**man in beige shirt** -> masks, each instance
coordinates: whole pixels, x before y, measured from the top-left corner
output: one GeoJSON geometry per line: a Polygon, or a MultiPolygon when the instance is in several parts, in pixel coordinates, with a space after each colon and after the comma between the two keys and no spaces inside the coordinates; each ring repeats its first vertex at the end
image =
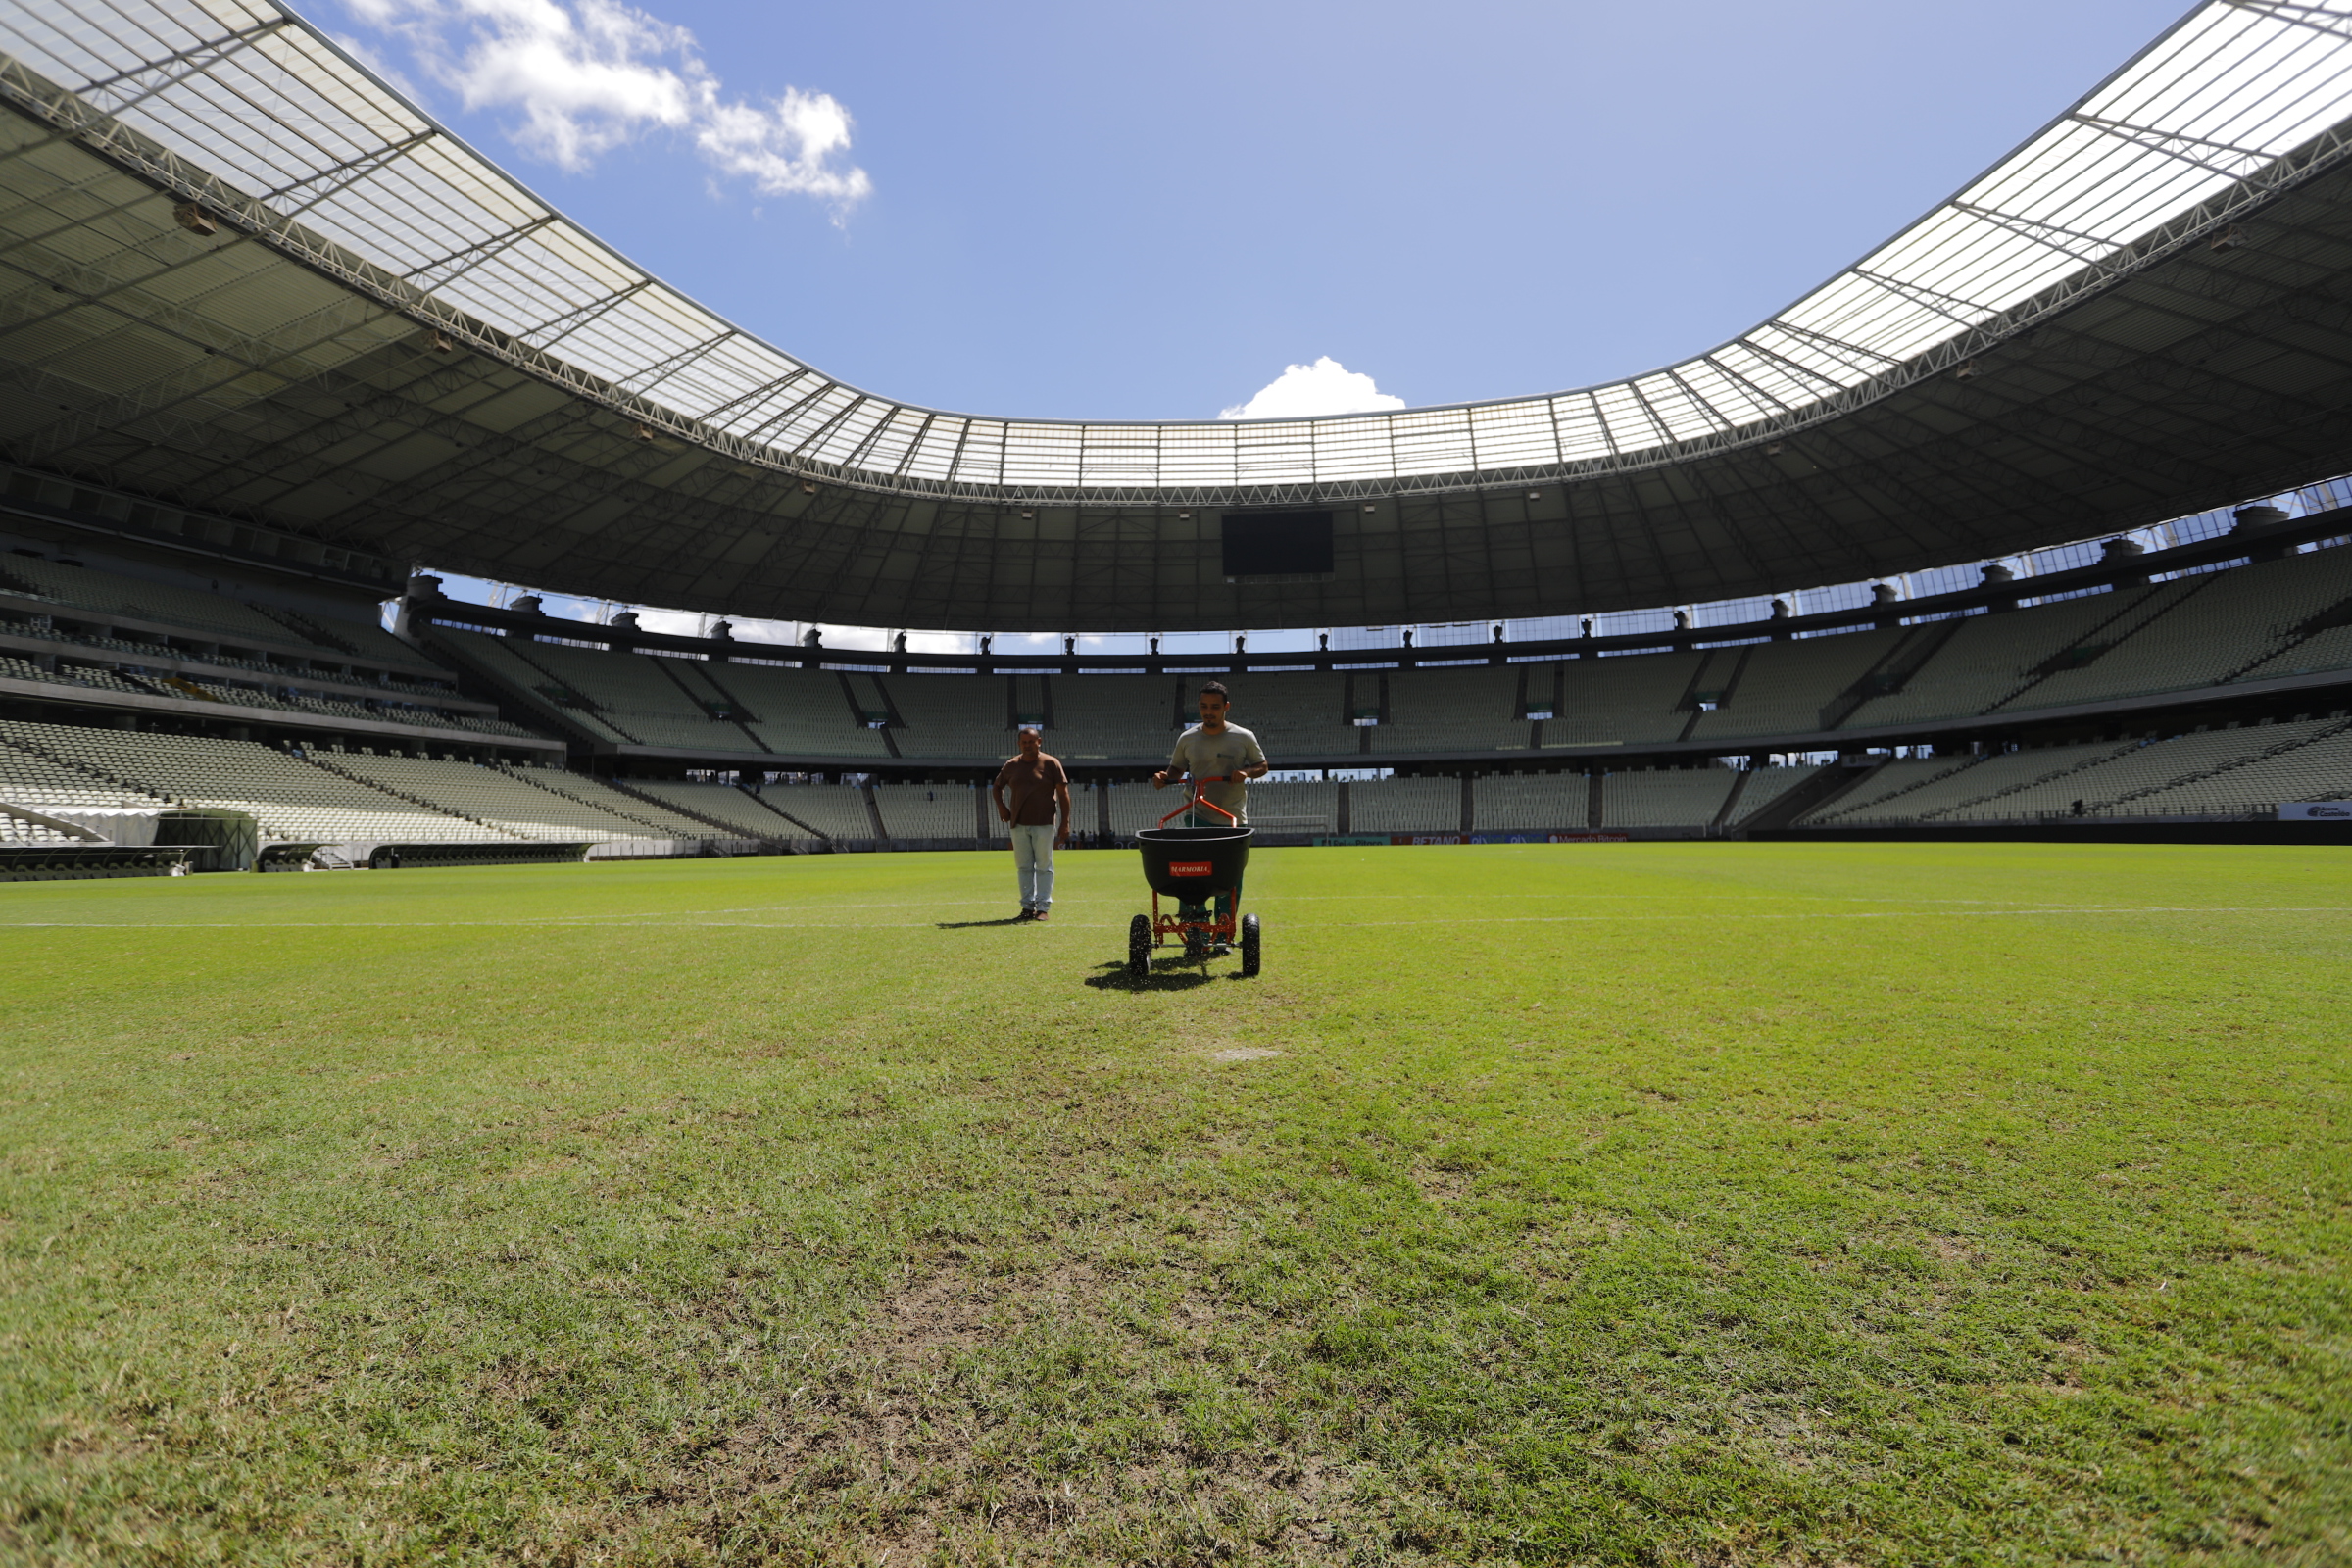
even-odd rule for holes
{"type": "Polygon", "coordinates": [[[1024,725],[1018,732],[1018,754],[1004,765],[991,788],[999,817],[1009,825],[1021,902],[1019,921],[1046,921],[1052,903],[1054,848],[1067,846],[1072,809],[1066,773],[1058,760],[1042,751],[1042,736],[1035,726],[1024,725]]]}
{"type": "MultiPolygon", "coordinates": [[[[1255,734],[1226,721],[1231,700],[1221,682],[1209,681],[1199,694],[1200,724],[1184,732],[1174,746],[1169,766],[1152,776],[1155,790],[1189,778],[1204,781],[1200,792],[1203,800],[1233,813],[1233,819],[1198,805],[1177,825],[1200,827],[1227,826],[1247,822],[1247,781],[1263,777],[1270,769],[1255,734]]],[[[1215,900],[1218,916],[1227,915],[1240,890],[1238,884],[1229,895],[1220,893],[1215,900]]],[[[1208,911],[1202,904],[1182,904],[1179,914],[1188,919],[1200,919],[1208,911]]]]}

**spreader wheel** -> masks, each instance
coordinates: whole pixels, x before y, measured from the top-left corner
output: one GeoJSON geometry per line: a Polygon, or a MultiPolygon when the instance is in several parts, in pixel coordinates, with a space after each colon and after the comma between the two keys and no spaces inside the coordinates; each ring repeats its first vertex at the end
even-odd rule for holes
{"type": "Polygon", "coordinates": [[[1260,972],[1261,955],[1261,930],[1258,916],[1252,913],[1243,915],[1240,942],[1242,960],[1241,972],[1244,977],[1255,977],[1260,972]]]}
{"type": "Polygon", "coordinates": [[[1150,957],[1152,946],[1152,931],[1150,918],[1140,913],[1133,917],[1130,925],[1127,969],[1130,977],[1139,980],[1148,977],[1150,968],[1150,957]]]}

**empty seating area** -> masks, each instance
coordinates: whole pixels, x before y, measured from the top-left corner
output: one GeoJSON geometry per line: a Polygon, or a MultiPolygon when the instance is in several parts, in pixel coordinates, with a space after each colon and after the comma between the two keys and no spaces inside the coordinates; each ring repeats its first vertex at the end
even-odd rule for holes
{"type": "MultiPolygon", "coordinates": [[[[1250,824],[1261,832],[1272,834],[1329,834],[1337,831],[1339,783],[1327,780],[1283,780],[1262,779],[1248,786],[1248,808],[1250,824]]],[[[1175,792],[1170,792],[1169,805],[1173,806],[1175,792]]]]}
{"type": "Polygon", "coordinates": [[[86,772],[184,806],[235,809],[255,816],[265,840],[338,842],[376,840],[460,843],[510,840],[516,835],[427,808],[343,774],[253,742],[0,720],[0,740],[59,759],[86,772]]]}
{"type": "Polygon", "coordinates": [[[10,742],[6,727],[0,727],[0,799],[35,810],[128,808],[164,808],[172,804],[164,795],[142,790],[10,742]]]}
{"type": "Polygon", "coordinates": [[[1885,763],[1801,818],[1808,827],[1887,820],[1879,808],[1934,782],[1976,764],[1980,760],[1973,756],[1898,759],[1885,763]]]}
{"type": "Polygon", "coordinates": [[[1528,724],[1516,713],[1519,671],[1511,666],[1482,665],[1390,672],[1390,715],[1375,741],[1383,750],[1397,753],[1454,753],[1477,750],[1524,749],[1528,743],[1528,724]]]}
{"type": "Polygon", "coordinates": [[[2231,679],[2288,650],[2300,627],[2352,596],[2352,551],[2340,548],[2201,575],[2164,586],[2158,593],[2178,591],[2182,599],[2084,666],[2056,673],[2027,692],[2011,707],[2043,707],[2211,685],[2231,679]]]}
{"type": "Polygon", "coordinates": [[[1544,748],[1675,740],[1690,717],[1680,706],[1707,652],[1628,654],[1530,666],[1530,708],[1546,706],[1538,687],[1540,674],[1548,669],[1557,685],[1552,718],[1544,723],[1541,743],[1544,748]]]}
{"type": "Polygon", "coordinates": [[[807,838],[807,832],[763,804],[760,796],[736,786],[697,782],[631,779],[627,786],[635,793],[651,797],[678,810],[717,823],[720,831],[754,839],[780,840],[807,838]]]}
{"type": "MultiPolygon", "coordinates": [[[[1053,727],[1045,734],[1046,749],[1068,760],[1166,757],[1180,731],[1175,716],[1180,683],[1173,676],[1092,675],[1030,678],[1050,683],[1053,727]]],[[[1237,713],[1234,721],[1254,728],[1252,720],[1237,713]]]]}
{"type": "Polygon", "coordinates": [[[810,784],[768,787],[762,797],[774,809],[807,825],[810,830],[828,839],[872,840],[875,832],[862,791],[853,786],[810,784]]]}
{"type": "MultiPolygon", "coordinates": [[[[0,587],[13,585],[63,604],[140,620],[163,622],[201,631],[279,645],[311,642],[280,622],[229,597],[34,557],[13,554],[0,557],[0,587]]],[[[413,650],[405,653],[406,662],[415,662],[413,650]]]]}
{"type": "Polygon", "coordinates": [[[1716,710],[1698,712],[1689,734],[1692,740],[1805,732],[1822,728],[1822,710],[1894,651],[1904,634],[1898,629],[1861,631],[1712,651],[1709,668],[1696,681],[1703,696],[1719,665],[1731,664],[1725,675],[1733,676],[1716,710]]]}
{"type": "Polygon", "coordinates": [[[892,734],[902,756],[968,760],[1009,757],[1015,745],[1004,695],[1004,678],[933,675],[883,676],[856,671],[847,678],[860,708],[894,713],[901,722],[892,734]]]}
{"type": "MultiPolygon", "coordinates": [[[[2258,752],[2234,763],[2113,806],[2110,815],[2211,814],[2215,815],[2269,814],[2280,804],[2352,799],[2352,728],[2340,720],[2308,726],[2316,732],[2300,744],[2280,752],[2258,752]]],[[[2306,726],[2271,726],[2233,733],[2257,740],[2276,731],[2306,726]]]]}
{"type": "Polygon", "coordinates": [[[980,836],[979,817],[981,792],[968,785],[931,784],[876,784],[873,794],[887,833],[894,840],[931,839],[972,841],[980,836]]]}
{"type": "MultiPolygon", "coordinates": [[[[733,662],[696,669],[694,675],[748,709],[747,726],[769,751],[777,754],[882,760],[893,755],[882,731],[865,727],[844,687],[844,673],[819,669],[795,669],[733,662]]],[[[959,677],[936,676],[923,678],[955,683],[959,677]]],[[[860,836],[871,837],[870,826],[860,836]]]]}
{"type": "Polygon", "coordinates": [[[1462,831],[1462,787],[1460,779],[1449,777],[1415,777],[1354,782],[1349,787],[1349,820],[1352,833],[1401,833],[1457,834],[1462,831]]]}
{"type": "Polygon", "coordinates": [[[703,824],[688,833],[675,833],[645,818],[592,807],[534,781],[537,774],[567,783],[573,778],[551,769],[508,770],[466,762],[390,756],[343,754],[322,759],[322,764],[357,777],[385,790],[428,804],[435,809],[480,821],[510,836],[549,842],[652,837],[710,837],[715,831],[703,824]]]}
{"type": "Polygon", "coordinates": [[[1776,803],[1790,790],[1816,776],[1821,771],[1818,765],[1774,765],[1749,770],[1746,782],[1734,806],[1730,824],[1735,827],[1748,822],[1776,803]]]}
{"type": "Polygon", "coordinates": [[[1727,768],[1624,770],[1607,774],[1602,782],[1601,827],[1608,829],[1648,829],[1704,830],[1720,812],[1739,774],[1727,768]]]}
{"type": "Polygon", "coordinates": [[[1501,774],[1479,777],[1473,782],[1475,831],[1580,831],[1588,826],[1591,782],[1584,773],[1552,774],[1501,774]]]}
{"type": "Polygon", "coordinates": [[[1971,765],[1938,774],[1900,795],[1886,796],[1865,808],[1833,802],[1836,826],[1864,826],[1939,819],[1948,813],[1985,807],[2001,798],[2119,754],[2128,748],[2123,742],[2101,742],[2027,749],[1984,758],[1971,765]]]}

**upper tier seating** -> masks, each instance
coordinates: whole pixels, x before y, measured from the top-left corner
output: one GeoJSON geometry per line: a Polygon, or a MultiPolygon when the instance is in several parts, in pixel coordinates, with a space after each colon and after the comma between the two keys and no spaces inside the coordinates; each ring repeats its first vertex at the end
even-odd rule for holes
{"type": "MultiPolygon", "coordinates": [[[[1089,675],[1033,678],[1050,682],[1053,725],[1045,737],[1046,750],[1066,760],[1166,759],[1181,729],[1176,718],[1178,701],[1187,683],[1171,676],[1089,675]]],[[[1235,722],[1255,727],[1237,713],[1235,722]]]]}
{"type": "Polygon", "coordinates": [[[1937,652],[1896,692],[1867,699],[1841,726],[1849,729],[1984,712],[2032,682],[2035,667],[2081,642],[2100,623],[2128,617],[2155,592],[2144,588],[2093,595],[2006,612],[1966,617],[1937,652]]]}
{"type": "Polygon", "coordinates": [[[1473,782],[1474,827],[1477,831],[1583,831],[1589,823],[1590,780],[1582,773],[1559,774],[1500,774],[1481,776],[1473,782]]]}
{"type": "Polygon", "coordinates": [[[561,723],[567,723],[595,737],[611,741],[622,741],[629,738],[586,710],[557,700],[555,694],[563,685],[510,647],[508,638],[436,626],[433,636],[503,687],[518,696],[535,710],[561,723]]]}
{"type": "Polygon", "coordinates": [[[1530,667],[1530,708],[1543,708],[1550,695],[1542,690],[1542,671],[1550,670],[1561,687],[1552,718],[1544,723],[1542,745],[1546,749],[1565,746],[1674,740],[1679,737],[1690,715],[1677,706],[1707,654],[1692,652],[1586,658],[1530,667]]]}
{"type": "Polygon", "coordinates": [[[864,672],[850,672],[847,680],[861,710],[894,712],[903,723],[891,735],[904,757],[970,760],[1007,757],[1015,746],[1006,709],[1004,678],[929,675],[885,676],[864,672]]]}
{"type": "MultiPolygon", "coordinates": [[[[745,724],[768,751],[778,754],[849,759],[886,759],[892,755],[882,731],[864,727],[844,688],[843,673],[819,669],[794,669],[732,661],[722,663],[693,666],[688,675],[748,710],[753,716],[745,724]]],[[[872,837],[870,824],[854,837],[872,837]]]]}
{"type": "Polygon", "coordinates": [[[30,661],[9,656],[0,656],[0,674],[10,678],[95,689],[145,694],[146,689],[108,670],[90,666],[63,663],[54,671],[43,668],[30,661]]]}
{"type": "Polygon", "coordinates": [[[1861,631],[1712,651],[1712,662],[1697,683],[1703,691],[1721,667],[1727,679],[1735,668],[1739,677],[1720,709],[1699,712],[1690,732],[1693,740],[1801,733],[1821,728],[1823,708],[1857,682],[1904,638],[1902,629],[1861,631]]]}
{"type": "Polygon", "coordinates": [[[1745,785],[1735,805],[1730,823],[1734,826],[1747,823],[1777,802],[1788,791],[1816,776],[1821,770],[1817,764],[1772,765],[1750,770],[1745,785]]]}
{"type": "Polygon", "coordinates": [[[526,640],[505,639],[509,656],[544,671],[541,684],[567,690],[589,700],[600,722],[645,745],[715,752],[756,753],[759,749],[739,725],[713,716],[705,704],[707,700],[690,685],[697,661],[639,654],[616,654],[526,640]]]}
{"type": "Polygon", "coordinates": [[[1608,773],[1602,784],[1602,827],[1609,829],[1649,828],[1704,829],[1720,811],[1739,774],[1727,768],[1633,770],[1608,773]]]}
{"type": "Polygon", "coordinates": [[[2157,593],[2179,593],[2173,608],[2082,667],[2057,671],[2005,706],[2004,711],[2096,701],[2216,684],[2240,675],[2290,649],[2297,628],[2352,596],[2352,549],[2338,548],[2204,574],[2164,585],[2157,593]]]}
{"type": "Polygon", "coordinates": [[[31,557],[0,555],[0,586],[13,578],[31,592],[74,606],[130,618],[169,624],[215,636],[238,637],[279,646],[301,646],[312,641],[251,607],[225,596],[31,557]]]}
{"type": "Polygon", "coordinates": [[[2244,673],[2239,679],[2253,681],[2352,667],[2352,623],[2323,628],[2302,641],[2292,643],[2244,673]]]}
{"type": "MultiPolygon", "coordinates": [[[[877,784],[873,794],[888,835],[895,840],[942,839],[969,842],[979,837],[980,792],[967,785],[928,784],[877,784]]],[[[1073,814],[1083,816],[1074,798],[1073,814]]]]}
{"type": "Polygon", "coordinates": [[[1506,665],[1390,671],[1390,710],[1387,722],[1373,739],[1382,750],[1400,753],[1443,753],[1527,749],[1528,723],[1516,713],[1519,669],[1506,665]]]}
{"type": "Polygon", "coordinates": [[[264,840],[338,842],[379,840],[419,843],[511,841],[518,835],[439,812],[258,743],[0,720],[0,739],[60,758],[84,770],[188,806],[240,810],[255,816],[264,840]]]}
{"type": "MultiPolygon", "coordinates": [[[[1257,735],[1271,762],[1285,766],[1312,758],[1338,758],[1358,754],[1361,742],[1351,714],[1346,712],[1347,674],[1287,673],[1181,676],[1181,709],[1186,726],[1198,723],[1198,691],[1211,678],[1226,684],[1232,700],[1231,722],[1257,735]]],[[[1377,710],[1378,671],[1355,671],[1356,707],[1377,710]]],[[[1169,733],[1155,755],[1164,759],[1177,737],[1169,733]]]]}
{"type": "Polygon", "coordinates": [[[1349,789],[1351,833],[1459,834],[1462,826],[1461,781],[1450,777],[1412,777],[1354,782],[1349,789]]]}

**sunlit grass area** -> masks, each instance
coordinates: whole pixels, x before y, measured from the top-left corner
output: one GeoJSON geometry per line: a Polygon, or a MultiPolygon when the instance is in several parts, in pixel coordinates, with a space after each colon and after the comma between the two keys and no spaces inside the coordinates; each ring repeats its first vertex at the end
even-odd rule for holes
{"type": "Polygon", "coordinates": [[[2340,849],[1714,845],[1267,850],[1250,867],[1266,971],[1164,966],[1139,987],[1122,976],[1126,920],[1147,899],[1132,853],[1065,854],[1054,920],[1017,926],[1008,856],[896,856],[18,885],[0,888],[1,1556],[67,1564],[595,1562],[2341,1562],[2352,1555],[2352,1389],[2346,1297],[2352,858],[2340,849]]]}

